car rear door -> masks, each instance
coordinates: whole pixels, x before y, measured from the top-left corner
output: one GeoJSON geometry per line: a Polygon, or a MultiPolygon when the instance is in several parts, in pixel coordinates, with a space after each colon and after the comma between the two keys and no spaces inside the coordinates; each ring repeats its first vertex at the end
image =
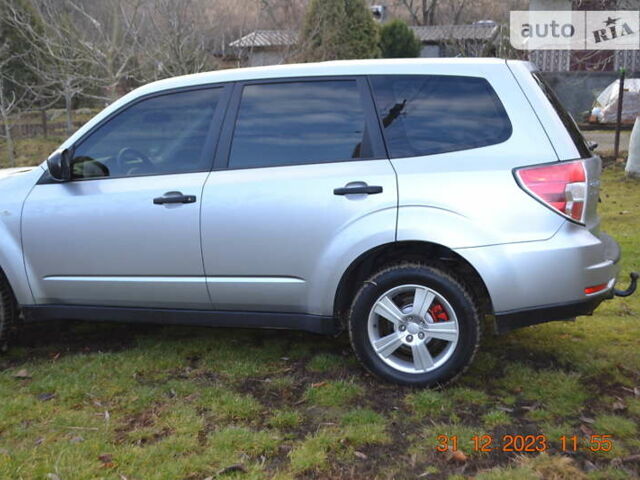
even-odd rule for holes
{"type": "Polygon", "coordinates": [[[268,311],[331,314],[334,291],[327,294],[332,300],[323,302],[312,294],[313,286],[329,276],[340,275],[335,269],[342,261],[338,257],[348,243],[362,246],[368,233],[357,228],[358,223],[370,219],[379,244],[394,241],[397,210],[396,174],[386,156],[366,79],[350,77],[323,77],[245,82],[236,85],[216,159],[216,167],[206,182],[203,194],[202,217],[203,260],[214,307],[220,310],[268,311]]]}

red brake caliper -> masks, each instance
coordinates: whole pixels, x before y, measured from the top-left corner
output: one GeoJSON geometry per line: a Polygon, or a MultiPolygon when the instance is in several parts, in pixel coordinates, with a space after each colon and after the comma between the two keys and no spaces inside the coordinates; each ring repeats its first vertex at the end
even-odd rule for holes
{"type": "Polygon", "coordinates": [[[428,311],[432,318],[434,322],[445,322],[449,320],[448,316],[442,305],[438,303],[430,307],[428,311]]]}

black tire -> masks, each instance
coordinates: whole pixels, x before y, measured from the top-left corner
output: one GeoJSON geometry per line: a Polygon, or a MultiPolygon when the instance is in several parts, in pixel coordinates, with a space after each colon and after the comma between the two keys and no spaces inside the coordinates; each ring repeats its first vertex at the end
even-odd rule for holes
{"type": "Polygon", "coordinates": [[[14,327],[17,323],[18,314],[18,310],[14,295],[8,282],[2,271],[0,269],[0,352],[6,351],[8,347],[10,336],[14,327]]]}
{"type": "Polygon", "coordinates": [[[418,387],[437,387],[446,384],[462,373],[471,363],[480,343],[480,323],[477,305],[463,284],[440,268],[414,263],[405,263],[383,269],[366,281],[354,298],[348,318],[348,327],[352,346],[360,362],[373,374],[396,384],[418,387]],[[377,300],[384,294],[395,287],[409,284],[423,286],[436,291],[444,297],[454,311],[458,321],[458,341],[453,351],[445,362],[433,370],[420,373],[410,373],[394,368],[383,361],[375,351],[369,338],[368,327],[369,315],[377,300]]]}

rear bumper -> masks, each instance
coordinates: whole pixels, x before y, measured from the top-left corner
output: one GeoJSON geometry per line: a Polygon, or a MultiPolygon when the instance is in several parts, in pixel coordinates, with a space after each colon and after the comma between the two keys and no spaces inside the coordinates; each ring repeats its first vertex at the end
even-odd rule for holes
{"type": "Polygon", "coordinates": [[[496,333],[501,334],[520,328],[537,324],[560,320],[571,320],[578,316],[591,315],[601,302],[612,297],[611,290],[605,293],[582,301],[536,307],[505,312],[495,315],[495,329],[496,333]]]}
{"type": "Polygon", "coordinates": [[[604,233],[594,234],[584,227],[567,222],[551,239],[539,242],[526,242],[469,249],[456,250],[474,266],[484,281],[490,294],[498,332],[505,332],[522,327],[550,321],[571,319],[581,315],[590,315],[604,299],[613,298],[615,285],[620,268],[620,248],[613,238],[604,233]],[[604,289],[592,294],[585,294],[585,288],[606,284],[604,289]]]}
{"type": "MultiPolygon", "coordinates": [[[[602,301],[613,298],[615,296],[626,297],[632,295],[637,290],[637,282],[640,277],[639,272],[630,272],[630,284],[627,289],[621,290],[610,287],[595,295],[590,295],[588,299],[582,301],[531,308],[500,313],[495,316],[495,329],[496,333],[501,334],[515,329],[537,324],[558,320],[564,320],[573,319],[578,316],[591,315],[602,301]]],[[[610,282],[611,287],[615,282],[615,279],[610,282]]]]}

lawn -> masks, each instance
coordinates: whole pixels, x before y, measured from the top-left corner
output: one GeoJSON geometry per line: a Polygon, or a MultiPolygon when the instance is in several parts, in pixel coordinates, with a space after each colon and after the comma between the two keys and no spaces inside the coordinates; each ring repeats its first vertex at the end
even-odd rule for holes
{"type": "MultiPolygon", "coordinates": [[[[604,303],[595,316],[527,328],[502,337],[487,337],[472,368],[456,383],[440,391],[408,389],[386,384],[366,374],[358,365],[344,336],[334,339],[299,333],[97,324],[60,324],[29,326],[0,362],[0,479],[180,479],[233,478],[484,479],[636,479],[640,474],[640,295],[604,303]],[[495,447],[507,435],[546,435],[549,447],[546,454],[474,451],[471,437],[491,435],[495,447]],[[612,435],[611,451],[589,451],[591,435],[612,435]],[[458,452],[436,450],[439,435],[458,436],[458,452]]],[[[606,169],[600,210],[604,217],[603,228],[616,237],[623,247],[623,273],[640,269],[640,182],[625,181],[620,166],[606,169]]]]}

